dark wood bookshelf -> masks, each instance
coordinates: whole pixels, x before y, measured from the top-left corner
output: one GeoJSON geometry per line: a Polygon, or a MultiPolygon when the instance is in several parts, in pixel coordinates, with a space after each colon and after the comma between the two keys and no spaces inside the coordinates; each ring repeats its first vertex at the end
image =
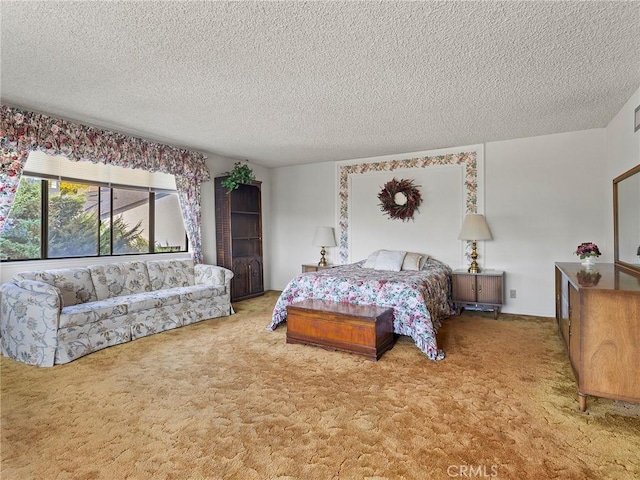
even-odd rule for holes
{"type": "Polygon", "coordinates": [[[262,237],[261,188],[261,182],[255,181],[250,184],[241,185],[230,193],[220,183],[227,177],[216,177],[215,182],[216,248],[218,265],[228,268],[235,273],[231,283],[231,300],[235,301],[258,296],[264,294],[262,237]]]}

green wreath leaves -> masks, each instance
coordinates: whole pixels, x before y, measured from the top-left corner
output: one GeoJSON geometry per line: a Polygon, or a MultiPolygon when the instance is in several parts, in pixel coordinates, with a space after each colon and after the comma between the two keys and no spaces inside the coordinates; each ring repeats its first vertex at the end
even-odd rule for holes
{"type": "Polygon", "coordinates": [[[418,211],[418,208],[422,202],[422,198],[420,192],[417,188],[419,186],[414,185],[413,180],[404,179],[400,180],[393,179],[385,184],[378,196],[380,209],[392,219],[399,219],[406,221],[413,218],[414,212],[418,211]]]}

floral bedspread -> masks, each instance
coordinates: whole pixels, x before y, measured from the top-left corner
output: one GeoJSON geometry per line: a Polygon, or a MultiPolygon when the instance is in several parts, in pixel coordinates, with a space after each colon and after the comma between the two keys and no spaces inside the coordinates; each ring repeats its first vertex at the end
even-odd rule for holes
{"type": "Polygon", "coordinates": [[[442,360],[445,352],[438,348],[436,334],[443,320],[454,313],[451,297],[451,267],[435,259],[429,259],[421,271],[406,271],[394,272],[361,268],[364,261],[314,272],[301,274],[289,282],[279,298],[274,309],[271,323],[267,326],[267,330],[275,330],[277,326],[286,320],[288,305],[311,298],[365,305],[376,305],[382,307],[392,307],[394,311],[394,333],[411,336],[420,350],[424,352],[431,360],[442,360]]]}

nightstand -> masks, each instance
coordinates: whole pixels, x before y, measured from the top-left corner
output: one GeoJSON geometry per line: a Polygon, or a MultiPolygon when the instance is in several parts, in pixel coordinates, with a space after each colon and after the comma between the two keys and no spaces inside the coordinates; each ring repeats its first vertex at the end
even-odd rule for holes
{"type": "Polygon", "coordinates": [[[303,264],[302,267],[302,273],[312,272],[316,272],[320,270],[331,268],[333,268],[335,265],[320,266],[316,264],[303,264]]]}
{"type": "Polygon", "coordinates": [[[478,309],[491,309],[494,313],[494,318],[497,318],[503,303],[503,286],[504,272],[496,270],[485,270],[479,273],[470,273],[464,269],[454,270],[452,279],[453,301],[458,312],[464,307],[468,307],[478,309]]]}

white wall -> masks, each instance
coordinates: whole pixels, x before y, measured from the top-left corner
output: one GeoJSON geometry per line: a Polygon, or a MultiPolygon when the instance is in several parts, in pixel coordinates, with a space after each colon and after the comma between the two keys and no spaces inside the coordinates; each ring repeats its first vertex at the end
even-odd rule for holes
{"type": "MultiPolygon", "coordinates": [[[[640,88],[630,98],[606,128],[606,152],[608,178],[611,180],[634,167],[640,163],[640,130],[634,133],[634,111],[640,104],[640,88]]],[[[636,263],[634,255],[637,248],[638,242],[633,240],[634,236],[631,234],[626,236],[630,243],[621,249],[621,259],[631,263],[636,263]]],[[[607,214],[607,222],[613,226],[613,199],[611,195],[608,200],[610,205],[607,214]]],[[[636,213],[640,211],[639,204],[636,213]]],[[[629,212],[629,219],[631,219],[631,212],[629,212]]]]}
{"type": "MultiPolygon", "coordinates": [[[[612,227],[606,220],[606,211],[610,206],[611,193],[605,158],[605,129],[583,131],[485,144],[484,157],[484,209],[494,240],[480,243],[480,262],[485,268],[504,269],[506,274],[505,312],[546,316],[555,315],[553,263],[557,261],[576,261],[575,248],[580,242],[595,241],[603,251],[602,261],[612,261],[612,227]],[[517,299],[510,299],[508,294],[511,289],[516,289],[517,299]]],[[[310,245],[316,225],[336,226],[336,212],[338,201],[335,169],[332,163],[277,168],[272,170],[273,197],[272,210],[273,247],[270,252],[273,263],[270,275],[272,289],[282,289],[300,270],[300,264],[317,262],[318,249],[310,245]]],[[[460,211],[457,217],[449,219],[448,242],[458,247],[461,243],[455,234],[462,222],[464,212],[460,211]]],[[[397,224],[391,221],[384,228],[383,215],[380,211],[376,233],[381,239],[394,237],[397,224]]],[[[376,199],[370,199],[369,186],[363,186],[357,194],[368,198],[351,198],[353,203],[375,209],[376,199]]],[[[363,241],[374,234],[365,230],[370,224],[362,219],[350,235],[363,241]]],[[[459,191],[438,191],[438,202],[459,204],[459,191]]],[[[427,253],[437,257],[452,258],[445,247],[427,247],[427,253]]],[[[332,248],[329,254],[329,263],[337,263],[337,248],[332,248]]],[[[453,268],[465,267],[464,257],[460,254],[457,264],[450,263],[453,268]]],[[[380,247],[376,241],[366,240],[368,248],[380,247]]],[[[357,246],[352,261],[363,253],[357,246]]],[[[362,214],[371,218],[376,212],[368,211],[362,214]]],[[[383,179],[394,176],[389,171],[383,179]]]]}
{"type": "MultiPolygon", "coordinates": [[[[321,163],[271,169],[271,182],[272,192],[270,234],[270,248],[264,252],[271,262],[270,275],[270,284],[272,289],[282,290],[291,279],[301,272],[301,264],[317,264],[320,258],[320,248],[312,245],[313,237],[317,226],[335,226],[336,217],[335,213],[337,192],[335,174],[335,164],[331,162],[321,163]]],[[[327,263],[337,263],[337,247],[327,248],[327,263]]]]}
{"type": "Polygon", "coordinates": [[[350,261],[366,259],[369,254],[378,249],[402,250],[429,254],[448,264],[459,264],[461,260],[463,242],[455,241],[460,231],[461,221],[451,221],[462,218],[465,208],[463,192],[464,175],[462,165],[452,165],[387,172],[377,172],[366,175],[355,175],[351,180],[349,218],[350,261]],[[405,222],[397,219],[391,219],[381,212],[377,196],[384,184],[393,179],[412,179],[421,193],[423,201],[413,219],[405,222]]]}
{"type": "MultiPolygon", "coordinates": [[[[609,175],[612,179],[634,167],[640,163],[640,130],[634,133],[634,118],[635,110],[640,104],[640,88],[629,99],[607,127],[607,165],[609,175]]],[[[620,255],[622,260],[631,263],[636,263],[635,253],[638,246],[637,236],[631,234],[626,236],[627,244],[620,244],[620,255]]],[[[609,210],[609,222],[613,223],[613,206],[609,210]]],[[[636,219],[640,213],[640,205],[637,206],[635,214],[636,219]]],[[[633,211],[626,214],[629,220],[634,218],[633,211]]],[[[635,195],[640,195],[640,191],[636,191],[635,195]]],[[[627,226],[631,228],[631,223],[627,222],[627,226]]],[[[626,205],[633,205],[629,201],[626,205]]]]}
{"type": "Polygon", "coordinates": [[[554,262],[574,262],[579,260],[573,253],[579,243],[592,241],[598,245],[603,254],[598,261],[613,262],[612,227],[606,220],[606,213],[610,206],[611,188],[605,161],[605,129],[591,130],[488,143],[485,150],[486,214],[494,239],[486,243],[486,261],[491,267],[505,270],[505,312],[549,316],[554,316],[554,262]],[[509,298],[509,291],[516,289],[516,299],[509,298]]]}
{"type": "Polygon", "coordinates": [[[640,130],[634,133],[634,111],[640,104],[640,87],[630,98],[609,124],[606,129],[606,142],[608,173],[609,181],[632,168],[640,163],[640,130]]]}

